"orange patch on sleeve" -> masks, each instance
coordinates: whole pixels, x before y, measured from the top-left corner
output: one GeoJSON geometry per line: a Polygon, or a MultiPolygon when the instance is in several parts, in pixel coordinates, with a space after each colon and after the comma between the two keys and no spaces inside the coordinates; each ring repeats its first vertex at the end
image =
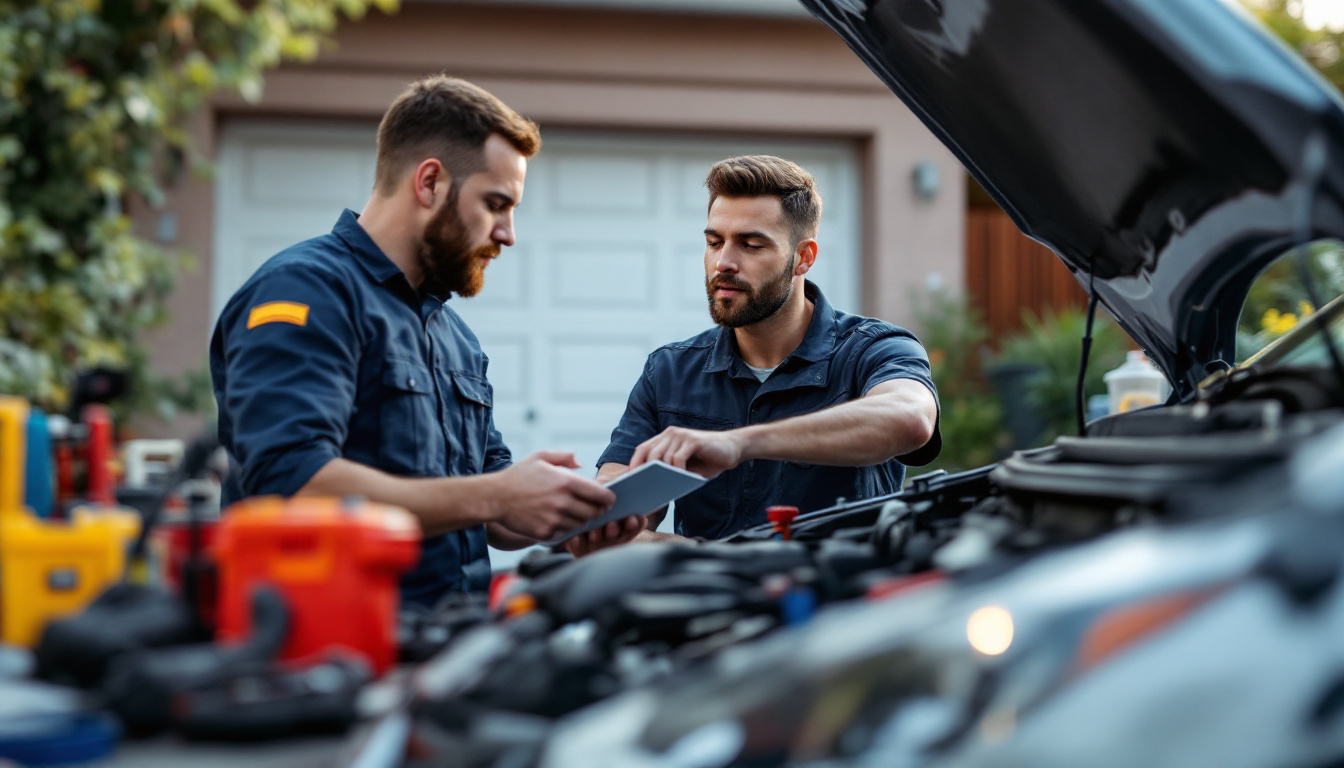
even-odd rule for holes
{"type": "Polygon", "coordinates": [[[301,326],[306,326],[310,309],[308,305],[292,302],[279,301],[262,304],[254,307],[250,310],[247,326],[249,330],[268,323],[281,322],[301,326]]]}

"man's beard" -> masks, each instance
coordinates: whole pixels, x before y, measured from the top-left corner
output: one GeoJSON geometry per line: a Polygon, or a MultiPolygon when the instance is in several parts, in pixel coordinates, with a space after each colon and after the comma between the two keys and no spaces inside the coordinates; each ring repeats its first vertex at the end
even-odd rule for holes
{"type": "Polygon", "coordinates": [[[716,324],[732,328],[749,326],[767,319],[779,310],[791,297],[794,263],[792,257],[776,279],[769,280],[757,290],[728,273],[720,273],[713,278],[706,280],[706,289],[711,317],[716,324]],[[740,304],[730,310],[727,300],[715,298],[715,290],[721,287],[738,289],[744,293],[737,300],[740,304]]]}
{"type": "Polygon", "coordinates": [[[471,249],[466,229],[458,213],[458,190],[454,187],[442,208],[427,225],[416,248],[416,258],[425,276],[423,288],[431,294],[445,296],[454,293],[462,297],[473,297],[482,289],[487,260],[498,256],[501,248],[494,243],[471,249]]]}

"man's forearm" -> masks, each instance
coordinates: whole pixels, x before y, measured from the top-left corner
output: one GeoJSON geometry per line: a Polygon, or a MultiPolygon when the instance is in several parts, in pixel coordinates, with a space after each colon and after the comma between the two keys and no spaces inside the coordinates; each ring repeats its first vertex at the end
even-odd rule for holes
{"type": "Polygon", "coordinates": [[[486,524],[488,546],[501,550],[512,551],[520,550],[539,543],[535,540],[509,530],[498,522],[486,524]]]}
{"type": "Polygon", "coordinates": [[[937,412],[930,393],[921,385],[916,384],[928,399],[921,397],[919,390],[890,391],[874,394],[821,411],[775,422],[742,428],[733,432],[742,447],[742,460],[759,459],[787,460],[805,463],[841,466],[866,466],[880,463],[922,447],[931,437],[937,412]]]}
{"type": "Polygon", "coordinates": [[[402,478],[346,459],[336,458],[324,465],[298,492],[297,496],[359,496],[371,501],[403,507],[413,513],[420,521],[424,536],[433,535],[493,521],[485,487],[490,481],[485,475],[436,478],[402,478]]]}

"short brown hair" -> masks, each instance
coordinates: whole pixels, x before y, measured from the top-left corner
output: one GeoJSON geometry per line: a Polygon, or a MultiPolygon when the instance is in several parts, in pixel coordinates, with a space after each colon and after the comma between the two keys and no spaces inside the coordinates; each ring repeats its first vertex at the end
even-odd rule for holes
{"type": "Polygon", "coordinates": [[[520,115],[493,95],[468,81],[438,74],[411,83],[389,107],[380,124],[377,141],[376,190],[390,195],[406,171],[426,158],[437,158],[456,183],[485,168],[484,145],[490,134],[498,134],[526,157],[532,157],[540,148],[541,142],[538,125],[520,115]]]}
{"type": "Polygon", "coordinates": [[[816,236],[822,211],[822,202],[812,175],[795,163],[778,157],[766,155],[755,155],[729,158],[718,162],[711,168],[705,183],[710,192],[709,207],[720,197],[736,198],[770,196],[779,198],[782,209],[782,218],[793,241],[791,245],[816,236]]]}

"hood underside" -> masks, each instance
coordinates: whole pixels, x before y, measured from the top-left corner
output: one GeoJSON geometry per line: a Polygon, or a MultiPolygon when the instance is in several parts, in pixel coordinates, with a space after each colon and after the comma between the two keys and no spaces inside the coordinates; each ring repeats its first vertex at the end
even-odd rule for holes
{"type": "Polygon", "coordinates": [[[1233,360],[1237,320],[1247,291],[1259,271],[1302,237],[1344,236],[1344,110],[1335,92],[1228,0],[801,0],[810,11],[836,32],[950,149],[1026,234],[1053,249],[1085,286],[1091,281],[1100,301],[1171,380],[1178,396],[1184,397],[1209,373],[1233,360]],[[1324,151],[1324,165],[1306,160],[1308,143],[1324,151]]]}

